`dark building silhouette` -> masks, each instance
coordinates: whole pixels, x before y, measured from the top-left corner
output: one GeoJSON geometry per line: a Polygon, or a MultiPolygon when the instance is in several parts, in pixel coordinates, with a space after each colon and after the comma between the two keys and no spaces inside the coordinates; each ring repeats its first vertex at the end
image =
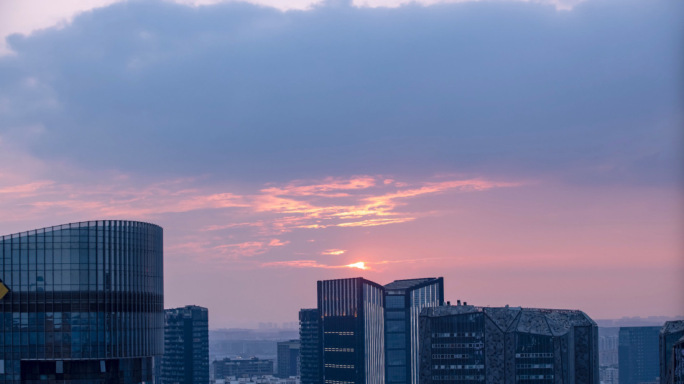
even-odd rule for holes
{"type": "Polygon", "coordinates": [[[300,340],[290,340],[277,343],[277,377],[286,378],[296,376],[300,376],[299,371],[300,345],[300,340]]]}
{"type": "Polygon", "coordinates": [[[212,363],[213,369],[213,375],[215,379],[223,379],[227,377],[237,377],[235,378],[258,376],[273,375],[273,360],[263,360],[258,358],[244,359],[232,359],[226,358],[221,360],[216,360],[212,363]]]}
{"type": "Polygon", "coordinates": [[[423,308],[439,306],[443,304],[444,291],[443,278],[425,278],[402,280],[397,280],[384,286],[385,292],[385,332],[386,382],[390,384],[418,384],[419,378],[419,314],[423,308]]]}
{"type": "Polygon", "coordinates": [[[321,334],[323,353],[323,381],[327,384],[385,384],[384,327],[384,290],[382,286],[362,278],[352,278],[348,279],[318,281],[318,308],[321,318],[321,334]]]}
{"type": "Polygon", "coordinates": [[[208,308],[190,305],[185,307],[165,310],[164,355],[162,359],[162,369],[161,384],[209,384],[209,352],[208,329],[208,308]]]}
{"type": "Polygon", "coordinates": [[[316,309],[301,309],[299,313],[300,331],[300,376],[301,384],[322,384],[322,379],[323,375],[321,330],[320,325],[320,312],[316,309]]]}
{"type": "Polygon", "coordinates": [[[684,319],[677,321],[670,321],[666,322],[659,332],[659,371],[661,384],[684,384],[684,319]]]}
{"type": "Polygon", "coordinates": [[[633,384],[657,382],[659,375],[659,357],[658,348],[660,327],[620,327],[619,334],[618,358],[619,360],[619,384],[633,384]]]}
{"type": "Polygon", "coordinates": [[[567,384],[599,384],[598,353],[598,330],[595,322],[581,311],[567,310],[536,309],[513,307],[495,308],[462,305],[424,308],[420,317],[420,360],[420,384],[474,383],[567,384]]]}
{"type": "Polygon", "coordinates": [[[133,221],[106,220],[75,223],[39,229],[0,237],[0,321],[0,350],[0,384],[58,383],[63,384],[153,382],[154,357],[163,353],[163,229],[156,225],[133,221]]]}

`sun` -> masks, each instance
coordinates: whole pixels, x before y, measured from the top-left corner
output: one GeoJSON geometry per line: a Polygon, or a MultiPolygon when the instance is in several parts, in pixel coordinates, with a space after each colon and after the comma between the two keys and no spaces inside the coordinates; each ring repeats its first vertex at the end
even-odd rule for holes
{"type": "Polygon", "coordinates": [[[352,264],[346,265],[346,267],[353,268],[357,268],[362,270],[366,270],[370,268],[365,265],[365,262],[357,262],[352,264]]]}

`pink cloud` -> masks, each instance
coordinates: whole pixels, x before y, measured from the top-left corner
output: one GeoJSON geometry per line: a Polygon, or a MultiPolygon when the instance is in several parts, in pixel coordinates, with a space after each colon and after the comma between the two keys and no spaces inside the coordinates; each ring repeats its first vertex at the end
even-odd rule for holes
{"type": "Polygon", "coordinates": [[[321,255],[341,255],[347,252],[345,251],[347,250],[335,249],[329,249],[322,252],[321,251],[321,255]]]}
{"type": "Polygon", "coordinates": [[[301,268],[341,269],[348,268],[366,270],[374,270],[376,266],[380,266],[389,264],[414,263],[442,259],[444,258],[426,258],[422,259],[385,260],[379,261],[357,261],[347,264],[337,265],[323,264],[315,260],[293,260],[261,263],[261,266],[266,267],[278,267],[301,268]]]}
{"type": "Polygon", "coordinates": [[[18,197],[24,197],[33,196],[39,191],[44,189],[49,186],[55,184],[50,181],[39,181],[25,184],[8,186],[4,187],[0,187],[0,194],[12,194],[18,197]]]}
{"type": "MultiPolygon", "coordinates": [[[[82,171],[73,171],[89,181],[60,182],[47,179],[31,182],[31,175],[40,173],[44,165],[35,161],[27,161],[31,168],[18,170],[0,164],[0,207],[6,222],[24,222],[41,221],[45,217],[54,218],[54,223],[106,218],[121,218],[156,222],[177,216],[196,218],[197,222],[183,222],[184,234],[170,241],[167,248],[172,252],[183,253],[200,260],[254,258],[291,243],[290,232],[313,230],[327,230],[338,228],[367,228],[407,223],[429,214],[423,210],[418,214],[410,212],[412,201],[422,197],[450,192],[474,192],[517,185],[477,179],[402,182],[383,176],[328,177],[321,180],[305,181],[299,180],[238,193],[229,185],[196,188],[194,179],[175,179],[146,183],[124,174],[90,175],[82,171]]],[[[330,249],[322,253],[330,256],[341,255],[344,250],[330,249]]],[[[310,254],[320,254],[320,250],[310,254]]]]}
{"type": "Polygon", "coordinates": [[[278,239],[271,239],[268,244],[271,248],[272,247],[284,246],[290,243],[290,241],[284,241],[284,242],[278,239]]]}
{"type": "Polygon", "coordinates": [[[269,262],[260,264],[264,267],[279,267],[302,268],[311,268],[334,269],[349,268],[364,269],[362,270],[369,269],[365,262],[357,262],[349,264],[343,265],[329,265],[321,264],[314,260],[289,260],[291,261],[269,262]]]}
{"type": "Polygon", "coordinates": [[[330,177],[325,179],[321,182],[313,182],[313,184],[307,184],[302,181],[296,181],[289,183],[285,186],[262,189],[261,192],[267,195],[302,196],[312,196],[337,197],[348,196],[348,193],[336,191],[347,191],[365,189],[372,187],[376,185],[376,179],[369,176],[360,176],[346,179],[342,178],[334,178],[330,177]]]}

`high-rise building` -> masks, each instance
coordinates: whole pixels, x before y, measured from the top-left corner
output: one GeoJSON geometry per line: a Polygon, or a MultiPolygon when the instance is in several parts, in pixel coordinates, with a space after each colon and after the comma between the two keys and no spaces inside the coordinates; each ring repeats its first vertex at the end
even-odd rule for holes
{"type": "Polygon", "coordinates": [[[296,376],[300,376],[299,370],[300,348],[300,340],[290,340],[277,343],[277,377],[286,378],[296,376]]]}
{"type": "Polygon", "coordinates": [[[620,327],[619,334],[619,345],[618,349],[619,369],[619,384],[633,384],[657,382],[659,375],[659,359],[658,348],[660,327],[646,326],[641,327],[620,327]]]}
{"type": "Polygon", "coordinates": [[[439,306],[443,304],[444,291],[443,278],[425,278],[402,280],[397,280],[384,286],[385,292],[385,332],[386,382],[390,384],[418,384],[419,378],[419,316],[422,308],[439,306]]]}
{"type": "Polygon", "coordinates": [[[300,372],[301,384],[322,384],[322,379],[323,375],[321,331],[320,324],[321,322],[319,309],[301,309],[299,313],[300,329],[300,372]]]}
{"type": "Polygon", "coordinates": [[[272,375],[274,366],[273,364],[273,360],[264,360],[255,357],[250,359],[234,359],[226,358],[212,362],[213,376],[216,379],[224,379],[228,377],[234,377],[236,378],[272,375]]]}
{"type": "Polygon", "coordinates": [[[667,321],[659,331],[659,369],[661,384],[684,384],[684,319],[677,321],[667,321]]]}
{"type": "Polygon", "coordinates": [[[162,369],[161,384],[209,384],[209,352],[208,329],[208,309],[198,306],[190,305],[185,307],[165,310],[164,355],[162,359],[162,369]]]}
{"type": "Polygon", "coordinates": [[[513,307],[491,308],[462,305],[424,308],[420,317],[420,384],[480,383],[591,384],[599,384],[598,353],[598,331],[596,323],[581,311],[569,310],[536,309],[513,307]]]}
{"type": "Polygon", "coordinates": [[[107,220],[75,223],[39,229],[0,237],[0,321],[0,354],[0,384],[68,383],[129,383],[154,382],[154,357],[163,353],[163,229],[156,225],[132,221],[107,220]]]}
{"type": "Polygon", "coordinates": [[[382,286],[362,278],[351,278],[349,279],[318,281],[318,308],[321,318],[321,326],[323,355],[323,379],[325,384],[385,384],[384,329],[384,290],[382,286]]]}

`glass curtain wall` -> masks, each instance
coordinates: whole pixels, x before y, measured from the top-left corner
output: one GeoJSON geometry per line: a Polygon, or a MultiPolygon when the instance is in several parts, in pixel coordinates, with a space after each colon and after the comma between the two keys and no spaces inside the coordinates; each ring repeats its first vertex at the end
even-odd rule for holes
{"type": "Polygon", "coordinates": [[[382,286],[362,278],[318,281],[318,309],[321,316],[321,325],[323,356],[323,376],[325,384],[385,384],[384,333],[384,291],[382,286]]]}
{"type": "Polygon", "coordinates": [[[420,278],[418,279],[398,280],[386,285],[386,303],[385,307],[386,323],[385,329],[386,349],[386,375],[388,383],[395,384],[417,384],[419,380],[419,316],[422,308],[440,306],[443,302],[443,278],[420,278]]]}
{"type": "Polygon", "coordinates": [[[151,358],[140,362],[118,361],[118,359],[149,357],[163,354],[163,255],[162,228],[152,224],[127,221],[91,221],[46,228],[0,237],[0,279],[11,291],[0,300],[0,384],[21,383],[23,373],[58,379],[70,371],[75,381],[80,370],[89,371],[95,368],[77,361],[86,359],[101,360],[96,365],[101,373],[111,370],[118,370],[122,377],[128,375],[124,370],[132,370],[146,377],[151,377],[151,358]],[[22,360],[33,360],[36,364],[22,363],[22,360]]]}

